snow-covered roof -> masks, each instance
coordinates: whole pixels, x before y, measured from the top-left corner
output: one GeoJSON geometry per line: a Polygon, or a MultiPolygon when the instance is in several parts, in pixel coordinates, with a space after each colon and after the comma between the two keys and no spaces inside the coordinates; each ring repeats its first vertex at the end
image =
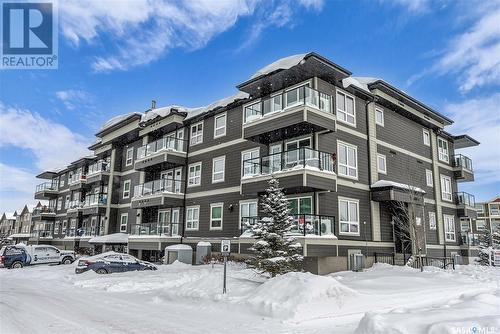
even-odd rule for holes
{"type": "Polygon", "coordinates": [[[410,186],[406,184],[394,182],[392,181],[382,180],[378,180],[380,181],[377,181],[371,185],[371,188],[378,188],[393,187],[402,189],[416,191],[414,192],[426,193],[422,188],[410,186]]]}
{"type": "Polygon", "coordinates": [[[171,113],[172,109],[175,109],[180,112],[189,112],[192,108],[176,105],[170,105],[170,106],[153,109],[147,111],[146,113],[142,114],[141,121],[141,123],[144,122],[154,119],[158,117],[162,117],[162,118],[167,116],[171,113]]]}
{"type": "Polygon", "coordinates": [[[127,244],[128,242],[128,234],[122,233],[116,233],[112,234],[101,236],[94,237],[88,240],[89,243],[98,244],[127,244]]]}
{"type": "Polygon", "coordinates": [[[188,114],[185,119],[187,120],[192,119],[203,114],[215,109],[225,107],[230,104],[238,100],[249,98],[249,94],[245,92],[239,91],[237,93],[231,96],[224,98],[212,103],[205,107],[195,108],[188,110],[188,114]]]}
{"type": "Polygon", "coordinates": [[[252,75],[250,79],[253,79],[273,72],[277,70],[285,70],[297,65],[303,61],[305,57],[308,53],[300,54],[285,57],[280,59],[260,69],[252,75]]]}
{"type": "Polygon", "coordinates": [[[16,233],[9,236],[12,238],[29,238],[30,236],[30,234],[22,233],[16,233]]]}
{"type": "Polygon", "coordinates": [[[15,212],[5,212],[6,219],[10,220],[15,219],[15,212]]]}
{"type": "Polygon", "coordinates": [[[32,213],[34,209],[38,206],[38,202],[37,204],[28,204],[26,205],[29,213],[32,213]]]}
{"type": "Polygon", "coordinates": [[[199,241],[197,244],[197,246],[211,246],[211,243],[206,241],[199,241]]]}
{"type": "Polygon", "coordinates": [[[357,77],[351,76],[342,80],[343,87],[346,88],[352,85],[366,92],[371,93],[369,87],[368,89],[368,85],[381,80],[381,79],[373,77],[357,77]]]}
{"type": "Polygon", "coordinates": [[[175,244],[166,247],[165,250],[177,251],[182,250],[192,250],[191,246],[184,244],[175,244]]]}
{"type": "Polygon", "coordinates": [[[142,115],[142,113],[135,112],[131,112],[129,113],[118,115],[110,119],[102,125],[98,132],[99,133],[116,125],[130,117],[134,115],[142,115]]]}

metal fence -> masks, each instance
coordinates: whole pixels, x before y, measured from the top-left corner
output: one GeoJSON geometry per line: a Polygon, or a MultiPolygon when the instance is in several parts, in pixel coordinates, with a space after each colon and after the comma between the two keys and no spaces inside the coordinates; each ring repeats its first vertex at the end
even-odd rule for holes
{"type": "Polygon", "coordinates": [[[384,263],[392,265],[398,265],[402,266],[407,265],[413,268],[420,269],[425,266],[430,266],[437,267],[443,269],[455,269],[456,262],[454,257],[431,257],[427,256],[415,257],[412,258],[411,254],[405,254],[385,253],[375,252],[373,254],[375,263],[384,263]]]}

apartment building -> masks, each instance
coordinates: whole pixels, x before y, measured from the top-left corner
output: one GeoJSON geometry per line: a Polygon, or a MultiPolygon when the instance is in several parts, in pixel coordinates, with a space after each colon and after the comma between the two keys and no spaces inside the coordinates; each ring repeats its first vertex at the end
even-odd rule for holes
{"type": "Polygon", "coordinates": [[[14,233],[15,231],[16,221],[16,217],[17,213],[15,212],[4,212],[0,218],[0,237],[2,238],[7,237],[14,233]]]}
{"type": "Polygon", "coordinates": [[[459,191],[457,183],[474,181],[472,160],[458,153],[459,149],[479,145],[477,141],[465,134],[453,135],[444,130],[453,121],[381,79],[353,76],[350,71],[315,53],[307,53],[281,59],[263,68],[238,86],[238,93],[202,108],[175,106],[157,108],[155,101],[146,112],[120,115],[106,122],[96,135],[97,141],[89,147],[93,154],[73,162],[63,169],[45,171],[37,177],[48,180],[37,187],[35,198],[48,200],[53,214],[41,216],[35,232],[63,248],[92,247],[87,241],[93,236],[122,232],[128,234],[128,252],[145,259],[158,259],[167,245],[183,242],[194,247],[200,240],[211,242],[216,253],[221,239],[231,238],[233,254],[247,254],[254,240],[247,230],[247,224],[264,215],[259,206],[259,199],[271,177],[277,178],[289,199],[295,226],[293,232],[302,244],[308,270],[321,273],[348,269],[348,255],[355,253],[402,252],[413,246],[399,241],[390,214],[391,202],[411,203],[424,237],[419,247],[427,256],[442,256],[454,253],[470,256],[474,248],[460,237],[461,224],[477,224],[473,196],[459,191]]]}
{"type": "Polygon", "coordinates": [[[486,202],[479,202],[475,205],[477,213],[477,218],[474,232],[480,233],[486,231],[492,233],[496,231],[500,231],[500,196],[498,196],[486,202]]]}

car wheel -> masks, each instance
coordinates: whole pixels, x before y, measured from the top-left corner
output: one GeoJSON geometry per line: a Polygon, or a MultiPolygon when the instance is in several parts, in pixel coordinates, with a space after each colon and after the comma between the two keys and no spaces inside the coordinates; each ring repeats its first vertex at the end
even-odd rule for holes
{"type": "Polygon", "coordinates": [[[13,269],[18,269],[23,267],[23,266],[22,262],[17,261],[15,262],[11,265],[12,270],[13,269]]]}
{"type": "Polygon", "coordinates": [[[99,274],[108,274],[108,271],[106,269],[100,268],[96,270],[96,273],[99,274]]]}
{"type": "Polygon", "coordinates": [[[68,257],[67,257],[62,260],[62,264],[67,265],[72,263],[72,259],[68,257]]]}
{"type": "Polygon", "coordinates": [[[150,267],[146,267],[142,270],[152,270],[152,268],[150,267]]]}

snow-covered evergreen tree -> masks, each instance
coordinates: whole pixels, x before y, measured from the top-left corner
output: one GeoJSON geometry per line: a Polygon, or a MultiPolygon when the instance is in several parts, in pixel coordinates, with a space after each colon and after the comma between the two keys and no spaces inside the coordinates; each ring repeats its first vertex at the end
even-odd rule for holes
{"type": "Polygon", "coordinates": [[[273,277],[277,275],[293,271],[300,271],[302,266],[303,257],[301,244],[292,236],[288,234],[293,227],[293,221],[290,215],[290,211],[288,202],[282,190],[279,186],[279,181],[273,178],[269,182],[269,186],[261,199],[261,207],[266,216],[260,220],[249,226],[253,235],[257,239],[250,250],[254,251],[254,256],[247,261],[248,265],[261,273],[268,273],[273,277]]]}
{"type": "Polygon", "coordinates": [[[496,229],[491,235],[489,231],[479,234],[478,238],[479,246],[478,245],[479,251],[478,257],[475,262],[482,265],[490,265],[490,259],[491,253],[493,249],[500,249],[500,229],[496,229]]]}

